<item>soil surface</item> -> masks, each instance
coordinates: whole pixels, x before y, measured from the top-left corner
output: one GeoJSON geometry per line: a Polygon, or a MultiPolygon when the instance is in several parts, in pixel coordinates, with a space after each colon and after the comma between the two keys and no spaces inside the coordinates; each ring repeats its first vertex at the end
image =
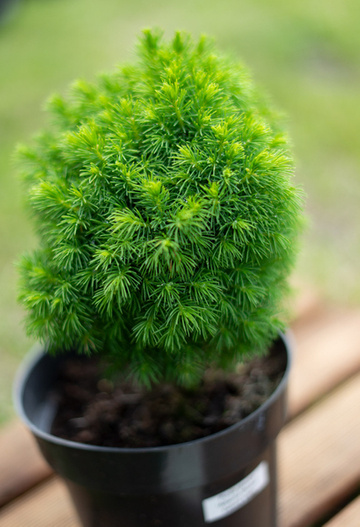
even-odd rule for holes
{"type": "Polygon", "coordinates": [[[286,364],[286,357],[274,347],[268,355],[240,365],[235,373],[225,373],[211,370],[206,372],[201,386],[193,390],[175,387],[169,384],[159,385],[149,392],[126,382],[115,384],[103,378],[98,362],[94,359],[74,358],[67,359],[63,364],[57,384],[56,395],[58,402],[58,412],[55,418],[52,429],[53,434],[73,441],[103,446],[139,448],[175,444],[197,439],[222,430],[236,423],[251,413],[263,403],[276,388],[282,378],[286,364]]]}

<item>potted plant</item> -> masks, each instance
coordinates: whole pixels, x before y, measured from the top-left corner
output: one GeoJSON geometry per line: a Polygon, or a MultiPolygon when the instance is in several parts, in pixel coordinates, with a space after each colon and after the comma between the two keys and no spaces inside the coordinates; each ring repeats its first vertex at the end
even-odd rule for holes
{"type": "MultiPolygon", "coordinates": [[[[216,53],[207,37],[194,42],[188,34],[179,33],[167,44],[159,31],[144,31],[140,40],[138,61],[101,77],[93,84],[76,82],[67,100],[56,96],[49,103],[56,122],[38,138],[35,147],[19,149],[29,198],[40,240],[39,248],[20,261],[21,283],[20,300],[26,308],[26,330],[43,341],[45,350],[28,359],[18,379],[16,400],[19,412],[32,430],[48,462],[61,474],[70,490],[84,526],[160,526],[187,527],[203,525],[275,527],[276,523],[276,483],[275,438],[284,421],[285,395],[289,363],[287,338],[281,335],[284,323],[281,306],[294,258],[301,221],[301,192],[292,184],[293,165],[288,143],[276,115],[255,87],[244,67],[216,53]],[[245,387],[244,361],[267,355],[268,365],[278,359],[276,390],[253,411],[246,412],[239,398],[245,387]],[[72,413],[91,383],[98,391],[97,411],[86,408],[81,415],[72,413]],[[54,386],[65,372],[74,382],[62,389],[71,399],[65,411],[54,386]],[[162,419],[158,428],[153,426],[151,409],[155,404],[162,419]],[[100,421],[100,439],[94,436],[94,411],[100,421]],[[173,406],[178,414],[173,422],[165,410],[173,406]],[[226,391],[227,406],[213,394],[226,391]],[[62,422],[66,431],[55,435],[54,430],[62,422]],[[91,376],[103,367],[100,380],[91,376]],[[101,436],[105,427],[111,438],[101,436]],[[208,413],[209,403],[218,410],[208,413]]],[[[266,378],[260,358],[248,376],[266,378]]]]}

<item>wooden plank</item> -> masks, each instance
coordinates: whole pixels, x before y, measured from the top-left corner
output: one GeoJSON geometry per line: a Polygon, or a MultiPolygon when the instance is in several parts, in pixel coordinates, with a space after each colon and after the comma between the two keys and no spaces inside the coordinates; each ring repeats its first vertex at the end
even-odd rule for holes
{"type": "Polygon", "coordinates": [[[75,515],[71,502],[64,484],[56,477],[52,477],[51,479],[28,492],[23,496],[15,500],[0,510],[0,523],[1,527],[68,527],[81,527],[75,515]]]}
{"type": "MultiPolygon", "coordinates": [[[[280,527],[308,527],[352,493],[360,481],[360,417],[356,411],[360,404],[360,375],[349,381],[325,399],[300,416],[286,427],[279,439],[279,495],[280,527]]],[[[51,517],[51,527],[80,527],[70,504],[70,500],[58,480],[54,478],[51,482],[42,485],[6,507],[0,513],[0,526],[5,527],[12,527],[25,524],[29,527],[48,527],[51,517]],[[28,522],[22,523],[24,518],[30,519],[32,523],[28,522]]]]}
{"type": "Polygon", "coordinates": [[[360,496],[351,503],[339,513],[331,520],[324,525],[324,527],[360,527],[360,496]]]}
{"type": "MultiPolygon", "coordinates": [[[[301,321],[297,321],[294,326],[295,333],[298,339],[298,347],[290,387],[290,411],[292,415],[297,414],[337,384],[359,369],[360,325],[360,313],[341,310],[313,308],[311,318],[307,317],[305,308],[301,321]],[[315,363],[318,368],[312,368],[315,363]]],[[[0,468],[0,483],[1,495],[7,496],[5,501],[14,497],[48,476],[51,471],[41,459],[30,436],[18,422],[11,431],[0,434],[0,446],[5,444],[5,450],[1,449],[0,468]],[[14,451],[11,453],[7,444],[14,446],[14,451]],[[20,448],[16,447],[16,442],[20,444],[20,448]]],[[[304,434],[302,440],[298,440],[295,447],[287,447],[289,455],[284,457],[280,449],[281,466],[295,462],[281,473],[286,475],[281,484],[282,505],[281,512],[285,527],[305,525],[306,517],[314,518],[333,505],[333,499],[338,500],[349,493],[353,487],[352,472],[343,467],[344,474],[340,473],[340,483],[336,488],[336,493],[331,486],[331,498],[327,499],[320,493],[319,506],[314,507],[314,500],[310,500],[308,508],[304,507],[305,499],[300,500],[302,513],[300,523],[287,523],[296,516],[287,516],[293,503],[299,503],[299,489],[303,492],[300,496],[307,496],[300,480],[306,475],[299,475],[298,470],[302,463],[301,458],[292,460],[289,451],[299,451],[302,442],[312,445],[311,435],[304,434]],[[292,493],[293,483],[296,490],[292,493]]],[[[55,479],[48,485],[43,485],[14,503],[17,507],[5,507],[1,513],[12,518],[10,525],[21,525],[22,521],[13,516],[14,512],[25,510],[24,518],[33,511],[37,526],[48,525],[47,518],[52,517],[52,526],[65,526],[78,527],[67,495],[59,493],[59,480],[55,479]],[[44,511],[44,523],[40,523],[36,512],[37,504],[47,507],[48,512],[44,511]],[[61,515],[52,513],[50,509],[54,500],[60,504],[61,515]],[[28,495],[35,497],[31,501],[36,509],[29,508],[27,500],[28,495]]],[[[285,435],[292,437],[292,428],[308,416],[302,415],[285,431],[285,435]]],[[[315,440],[314,452],[323,452],[322,444],[315,440]]],[[[320,437],[324,430],[319,427],[315,435],[320,437]]],[[[310,462],[311,479],[314,472],[312,462],[310,462]]],[[[294,438],[302,436],[301,427],[294,438]]],[[[325,465],[329,453],[328,449],[323,461],[325,465]]],[[[309,497],[314,496],[314,490],[309,490],[309,497]]],[[[0,515],[0,525],[5,517],[0,515]]],[[[358,451],[355,460],[360,457],[358,451]]],[[[323,420],[319,418],[319,422],[324,424],[323,420]]],[[[327,488],[327,482],[322,486],[327,488]]],[[[318,483],[317,478],[314,489],[318,483]]]]}
{"type": "Polygon", "coordinates": [[[18,420],[2,429],[0,436],[0,507],[35,485],[51,474],[51,470],[39,453],[33,438],[26,428],[18,420]]]}
{"type": "Polygon", "coordinates": [[[317,316],[303,324],[294,323],[293,331],[297,345],[295,350],[294,363],[289,385],[289,416],[294,417],[333,388],[360,370],[360,311],[329,308],[317,313],[317,316]]]}
{"type": "Polygon", "coordinates": [[[360,405],[360,375],[357,375],[288,425],[279,437],[280,507],[280,527],[306,527],[318,520],[355,491],[360,482],[360,416],[358,412],[360,405]]]}
{"type": "Polygon", "coordinates": [[[304,284],[299,284],[296,280],[291,286],[293,290],[297,292],[292,299],[290,297],[289,306],[289,310],[293,315],[293,319],[298,323],[304,325],[307,321],[316,316],[318,311],[324,308],[324,305],[318,292],[304,284]]]}
{"type": "MultiPolygon", "coordinates": [[[[302,316],[303,323],[296,322],[293,327],[298,342],[289,389],[289,412],[292,417],[312,403],[335,385],[341,382],[360,368],[360,313],[345,310],[325,309],[320,309],[315,300],[308,300],[307,305],[313,308],[304,309],[302,316]],[[305,312],[312,313],[310,319],[305,316],[305,312]]],[[[23,426],[17,422],[0,433],[0,505],[4,504],[34,485],[50,474],[50,470],[40,456],[30,435],[23,426]]]]}
{"type": "MultiPolygon", "coordinates": [[[[14,498],[27,490],[48,476],[51,472],[49,468],[43,460],[39,453],[30,433],[17,421],[1,430],[0,437],[0,507],[14,498]]],[[[309,317],[314,315],[318,310],[320,303],[317,296],[309,290],[298,296],[295,303],[295,310],[297,314],[298,328],[303,326],[298,321],[303,320],[303,325],[308,323],[309,317]]]]}

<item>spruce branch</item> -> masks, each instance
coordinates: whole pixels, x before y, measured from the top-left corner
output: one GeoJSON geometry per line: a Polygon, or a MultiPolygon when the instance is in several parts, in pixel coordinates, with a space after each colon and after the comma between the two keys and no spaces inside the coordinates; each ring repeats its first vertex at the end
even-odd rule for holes
{"type": "Polygon", "coordinates": [[[161,31],[145,30],[139,41],[137,61],[98,78],[96,82],[77,81],[66,97],[54,96],[47,105],[53,119],[48,131],[38,136],[33,147],[20,147],[21,170],[28,190],[28,201],[39,237],[39,249],[20,261],[20,300],[25,307],[27,330],[44,341],[51,352],[74,349],[81,353],[100,353],[117,368],[147,385],[164,380],[187,385],[197,383],[208,364],[227,368],[255,353],[262,353],[283,326],[282,301],[287,289],[287,279],[294,263],[301,224],[302,192],[293,185],[293,163],[289,142],[274,111],[253,83],[245,67],[217,53],[213,43],[204,36],[196,43],[188,34],[177,32],[171,42],[164,41],[161,31]]]}

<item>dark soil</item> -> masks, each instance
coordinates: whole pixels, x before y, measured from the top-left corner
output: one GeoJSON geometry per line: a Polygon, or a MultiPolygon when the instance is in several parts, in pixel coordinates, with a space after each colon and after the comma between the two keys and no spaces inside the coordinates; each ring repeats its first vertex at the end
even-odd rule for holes
{"type": "Polygon", "coordinates": [[[125,382],[115,385],[102,377],[100,367],[95,359],[73,358],[66,360],[63,364],[57,387],[58,411],[53,424],[52,433],[60,437],[74,441],[110,447],[150,447],[180,443],[203,437],[222,430],[246,417],[262,404],[276,388],[282,378],[286,364],[286,358],[274,348],[268,356],[255,359],[239,367],[236,373],[225,374],[217,371],[207,371],[200,387],[195,390],[181,389],[168,384],[157,386],[150,392],[125,382]]]}

